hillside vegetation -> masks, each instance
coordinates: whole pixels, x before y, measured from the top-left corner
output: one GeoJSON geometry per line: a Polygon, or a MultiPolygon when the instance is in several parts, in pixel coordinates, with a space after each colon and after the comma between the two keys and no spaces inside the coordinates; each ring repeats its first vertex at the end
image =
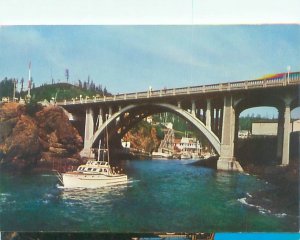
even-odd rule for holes
{"type": "Polygon", "coordinates": [[[93,90],[82,88],[66,83],[56,83],[58,84],[48,85],[44,85],[31,90],[32,99],[36,100],[37,101],[41,101],[45,99],[49,100],[48,101],[52,99],[56,99],[56,101],[70,100],[73,98],[78,98],[79,100],[80,95],[84,98],[87,96],[91,98],[94,96],[112,95],[110,93],[98,90],[93,90]]]}
{"type": "MultiPolygon", "coordinates": [[[[105,86],[102,90],[102,85],[96,86],[92,83],[88,84],[79,84],[78,86],[67,83],[58,83],[54,84],[45,84],[41,86],[37,87],[31,86],[31,99],[34,101],[39,101],[55,99],[57,101],[70,100],[73,98],[80,98],[80,94],[84,98],[87,96],[91,98],[94,96],[102,97],[103,96],[109,96],[111,95],[107,90],[105,86]]],[[[15,97],[19,99],[20,97],[24,99],[28,93],[28,89],[24,87],[24,84],[17,83],[15,79],[10,79],[4,78],[0,83],[0,100],[3,97],[8,97],[13,100],[14,86],[16,86],[15,97]],[[20,91],[17,90],[20,88],[20,91]]]]}

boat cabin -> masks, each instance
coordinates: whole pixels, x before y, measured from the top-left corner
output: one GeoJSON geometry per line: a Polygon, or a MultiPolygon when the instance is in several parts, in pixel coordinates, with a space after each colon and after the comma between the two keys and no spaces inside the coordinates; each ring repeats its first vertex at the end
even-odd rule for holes
{"type": "Polygon", "coordinates": [[[109,162],[101,161],[95,161],[89,160],[85,165],[81,165],[77,168],[77,172],[99,173],[103,173],[105,174],[110,173],[110,167],[108,163],[109,162]]]}

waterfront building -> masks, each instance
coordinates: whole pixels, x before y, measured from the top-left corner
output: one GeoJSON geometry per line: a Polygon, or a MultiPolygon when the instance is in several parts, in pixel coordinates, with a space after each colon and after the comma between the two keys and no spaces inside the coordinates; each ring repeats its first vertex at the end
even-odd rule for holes
{"type": "MultiPolygon", "coordinates": [[[[273,121],[274,120],[265,121],[267,120],[261,120],[263,121],[258,121],[252,122],[252,135],[261,135],[276,136],[277,134],[278,125],[277,120],[273,121]]],[[[296,132],[300,131],[300,120],[298,119],[290,122],[290,132],[296,132]]]]}

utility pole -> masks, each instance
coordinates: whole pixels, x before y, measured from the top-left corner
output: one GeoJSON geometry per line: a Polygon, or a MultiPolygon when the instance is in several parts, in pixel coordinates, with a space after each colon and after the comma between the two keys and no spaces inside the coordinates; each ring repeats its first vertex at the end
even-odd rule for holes
{"type": "Polygon", "coordinates": [[[15,102],[15,96],[16,90],[16,86],[18,82],[18,80],[17,79],[13,79],[13,102],[15,102]]]}
{"type": "Polygon", "coordinates": [[[32,97],[30,95],[31,81],[31,60],[29,63],[29,71],[28,86],[28,92],[27,97],[31,98],[29,97],[32,97]]]}
{"type": "Polygon", "coordinates": [[[65,72],[65,74],[67,82],[68,84],[69,76],[69,69],[66,69],[65,72]]]}

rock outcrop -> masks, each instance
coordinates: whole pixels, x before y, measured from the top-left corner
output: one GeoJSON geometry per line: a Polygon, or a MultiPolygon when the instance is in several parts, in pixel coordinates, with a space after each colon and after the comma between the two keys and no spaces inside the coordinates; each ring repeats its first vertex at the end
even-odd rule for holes
{"type": "Polygon", "coordinates": [[[149,127],[151,126],[147,125],[143,121],[141,125],[140,123],[140,127],[133,130],[131,130],[127,133],[126,134],[124,138],[125,140],[130,142],[131,144],[131,148],[136,149],[143,150],[147,152],[151,152],[157,149],[160,143],[159,139],[157,137],[156,129],[153,127],[149,127]]]}
{"type": "Polygon", "coordinates": [[[51,166],[54,160],[62,162],[67,161],[75,162],[81,160],[78,153],[82,148],[82,139],[77,130],[73,127],[60,107],[51,106],[43,108],[39,107],[37,108],[20,105],[13,103],[0,104],[0,168],[5,169],[25,170],[34,168],[40,166],[51,166]]]}

